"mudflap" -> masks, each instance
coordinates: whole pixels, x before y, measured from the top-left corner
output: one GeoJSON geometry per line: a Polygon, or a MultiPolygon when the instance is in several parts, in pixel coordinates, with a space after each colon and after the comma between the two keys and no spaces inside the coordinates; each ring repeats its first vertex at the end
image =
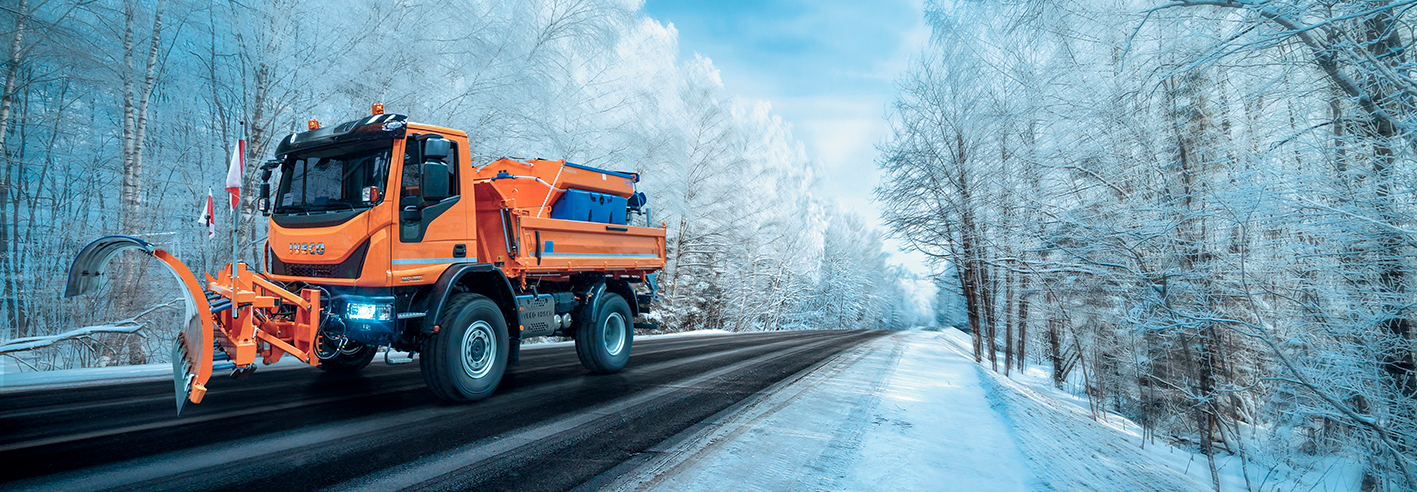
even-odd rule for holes
{"type": "Polygon", "coordinates": [[[199,404],[206,391],[205,384],[211,376],[213,361],[213,322],[210,306],[204,292],[191,270],[169,253],[137,238],[126,236],[107,236],[94,241],[80,251],[70,268],[64,298],[91,293],[100,286],[104,270],[113,257],[126,249],[137,249],[159,260],[178,281],[185,295],[185,325],[173,344],[172,353],[173,374],[177,408],[179,415],[187,401],[199,404]]]}

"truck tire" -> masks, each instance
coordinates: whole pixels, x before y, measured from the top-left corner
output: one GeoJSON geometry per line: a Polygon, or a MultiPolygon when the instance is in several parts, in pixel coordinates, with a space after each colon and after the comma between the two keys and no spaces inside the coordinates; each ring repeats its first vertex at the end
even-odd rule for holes
{"type": "Polygon", "coordinates": [[[606,292],[603,296],[592,318],[578,324],[575,335],[575,342],[578,356],[583,366],[593,372],[600,373],[613,373],[622,369],[627,363],[633,340],[633,323],[629,306],[619,294],[606,292]]]}
{"type": "Polygon", "coordinates": [[[482,295],[465,293],[453,295],[443,309],[438,323],[439,331],[424,341],[420,362],[420,368],[426,383],[435,395],[447,401],[474,401],[486,398],[494,392],[503,376],[506,367],[508,352],[508,334],[503,315],[497,304],[482,295]]]}
{"type": "MultiPolygon", "coordinates": [[[[337,353],[328,358],[322,358],[319,366],[323,371],[338,373],[352,373],[360,371],[370,363],[378,351],[376,347],[350,341],[341,349],[336,349],[337,353]]],[[[321,343],[325,343],[322,338],[321,343]]]]}

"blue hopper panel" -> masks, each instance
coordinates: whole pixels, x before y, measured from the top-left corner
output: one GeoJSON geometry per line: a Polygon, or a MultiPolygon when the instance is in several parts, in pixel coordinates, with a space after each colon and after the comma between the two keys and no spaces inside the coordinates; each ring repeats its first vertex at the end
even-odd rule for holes
{"type": "Polygon", "coordinates": [[[626,215],[627,198],[608,194],[571,189],[566,190],[558,200],[552,206],[551,218],[621,225],[626,224],[626,215]]]}

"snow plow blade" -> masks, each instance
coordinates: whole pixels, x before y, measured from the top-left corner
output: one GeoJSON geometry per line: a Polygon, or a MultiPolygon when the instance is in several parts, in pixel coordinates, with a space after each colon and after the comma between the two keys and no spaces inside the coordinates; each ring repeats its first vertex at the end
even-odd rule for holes
{"type": "Polygon", "coordinates": [[[297,293],[289,291],[242,263],[230,264],[215,277],[204,273],[204,282],[199,281],[192,271],[171,254],[137,238],[126,236],[107,236],[91,243],[81,250],[71,267],[64,297],[72,297],[95,291],[101,286],[105,268],[118,253],[128,249],[137,249],[161,261],[183,288],[186,310],[183,327],[172,346],[173,379],[179,416],[186,403],[201,403],[216,360],[235,367],[234,377],[243,378],[254,370],[258,355],[268,365],[288,354],[312,366],[321,364],[317,352],[323,302],[321,290],[306,288],[297,293]]]}
{"type": "Polygon", "coordinates": [[[178,281],[185,295],[184,327],[174,342],[172,353],[173,374],[177,409],[180,414],[186,402],[199,403],[205,393],[205,384],[211,375],[213,355],[213,323],[209,304],[198,281],[189,269],[169,253],[137,238],[126,236],[107,236],[94,241],[80,251],[70,268],[64,297],[68,298],[86,294],[98,289],[101,284],[105,269],[114,256],[125,250],[137,249],[159,260],[178,281]]]}

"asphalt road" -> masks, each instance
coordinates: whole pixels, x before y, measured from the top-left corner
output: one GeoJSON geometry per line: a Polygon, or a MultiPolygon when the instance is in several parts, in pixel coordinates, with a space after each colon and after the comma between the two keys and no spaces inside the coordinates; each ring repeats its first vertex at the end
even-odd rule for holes
{"type": "Polygon", "coordinates": [[[456,404],[439,401],[424,386],[417,363],[389,367],[379,359],[357,375],[337,375],[310,368],[256,373],[245,382],[213,377],[203,404],[189,405],[180,417],[175,415],[171,382],[134,383],[0,395],[0,489],[85,490],[118,489],[204,490],[351,490],[559,490],[592,488],[634,468],[646,450],[751,395],[843,351],[887,332],[839,331],[800,331],[638,339],[626,369],[614,375],[592,375],[580,366],[572,346],[524,349],[520,365],[510,368],[495,396],[481,402],[456,404]]]}

